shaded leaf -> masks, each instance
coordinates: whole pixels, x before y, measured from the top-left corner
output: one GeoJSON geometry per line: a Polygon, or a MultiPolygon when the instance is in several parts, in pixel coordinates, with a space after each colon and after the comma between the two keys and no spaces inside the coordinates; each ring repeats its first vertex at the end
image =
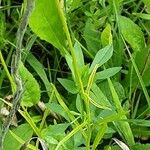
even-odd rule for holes
{"type": "Polygon", "coordinates": [[[43,82],[47,91],[47,92],[50,98],[51,93],[50,95],[51,92],[50,89],[51,91],[50,87],[51,89],[49,81],[45,72],[44,67],[34,56],[33,54],[32,56],[31,52],[29,55],[28,53],[27,60],[28,64],[29,63],[32,68],[33,66],[33,68],[37,73],[43,82]]]}
{"type": "Polygon", "coordinates": [[[66,112],[65,113],[63,108],[61,108],[63,107],[58,104],[54,102],[52,103],[50,103],[46,104],[48,109],[50,109],[50,111],[54,112],[59,115],[63,117],[67,120],[69,121],[69,120],[68,116],[66,112]]]}
{"type": "Polygon", "coordinates": [[[69,92],[73,94],[79,93],[78,92],[78,90],[74,82],[75,81],[73,81],[66,79],[58,78],[58,80],[65,89],[69,92]]]}

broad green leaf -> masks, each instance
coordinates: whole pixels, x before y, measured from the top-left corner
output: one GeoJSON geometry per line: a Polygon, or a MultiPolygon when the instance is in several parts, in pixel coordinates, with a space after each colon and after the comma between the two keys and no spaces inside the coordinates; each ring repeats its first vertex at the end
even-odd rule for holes
{"type": "Polygon", "coordinates": [[[77,60],[76,60],[78,64],[79,68],[80,71],[84,66],[84,57],[82,51],[82,50],[79,43],[77,41],[74,46],[76,57],[77,60]]]}
{"type": "Polygon", "coordinates": [[[94,68],[96,64],[100,65],[100,66],[107,62],[111,57],[113,53],[113,45],[112,44],[107,46],[102,49],[101,49],[97,52],[95,57],[90,67],[90,71],[91,73],[94,68]]]}
{"type": "Polygon", "coordinates": [[[145,42],[143,32],[142,33],[141,28],[130,19],[126,17],[122,16],[120,16],[119,19],[119,27],[122,34],[126,41],[128,42],[135,52],[138,51],[142,51],[145,47],[145,42]]]}
{"type": "Polygon", "coordinates": [[[30,65],[37,73],[43,82],[47,91],[47,92],[50,98],[51,93],[51,89],[49,81],[45,72],[44,67],[34,56],[33,54],[32,56],[31,52],[29,55],[28,53],[27,60],[27,61],[30,65]]]}
{"type": "Polygon", "coordinates": [[[74,82],[75,81],[73,81],[66,79],[58,78],[58,80],[65,89],[69,92],[73,94],[77,94],[78,92],[78,90],[74,82]]]}
{"type": "Polygon", "coordinates": [[[96,73],[96,80],[103,80],[113,76],[118,73],[121,69],[121,67],[112,67],[114,68],[110,68],[96,73]]]}
{"type": "Polygon", "coordinates": [[[102,46],[104,47],[112,43],[112,39],[111,28],[110,24],[108,24],[101,34],[101,38],[102,46]]]}
{"type": "Polygon", "coordinates": [[[40,88],[37,82],[33,76],[25,67],[22,62],[21,62],[19,66],[19,73],[21,77],[22,81],[24,85],[23,87],[24,89],[23,98],[22,96],[22,101],[21,105],[25,106],[30,107],[38,103],[40,99],[40,88]]]}
{"type": "MultiPolygon", "coordinates": [[[[33,132],[32,127],[31,129],[30,125],[26,124],[23,124],[17,127],[17,128],[12,130],[12,132],[18,136],[19,137],[26,142],[31,139],[33,132]]],[[[20,150],[21,146],[23,145],[17,141],[10,133],[11,132],[8,132],[5,138],[4,145],[4,150],[20,150]]]]}
{"type": "Polygon", "coordinates": [[[36,0],[35,3],[35,8],[31,16],[29,21],[29,25],[33,31],[34,32],[43,40],[44,40],[50,43],[60,50],[62,53],[63,55],[64,53],[64,49],[66,46],[65,42],[66,38],[63,28],[63,26],[60,15],[60,6],[58,0],[36,0]]]}

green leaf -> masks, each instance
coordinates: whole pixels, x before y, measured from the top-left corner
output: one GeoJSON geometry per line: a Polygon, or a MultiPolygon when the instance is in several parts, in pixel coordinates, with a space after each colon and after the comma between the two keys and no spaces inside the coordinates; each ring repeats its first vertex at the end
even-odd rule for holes
{"type": "Polygon", "coordinates": [[[77,94],[78,92],[78,90],[74,82],[75,81],[73,81],[66,79],[58,78],[58,80],[65,89],[69,92],[73,94],[77,94]]]}
{"type": "Polygon", "coordinates": [[[146,6],[149,13],[150,13],[150,1],[148,0],[143,0],[143,1],[146,6]]]}
{"type": "Polygon", "coordinates": [[[76,9],[81,6],[82,3],[81,0],[73,0],[73,2],[71,4],[71,10],[69,11],[72,11],[76,9]]]}
{"type": "Polygon", "coordinates": [[[134,13],[134,16],[135,14],[138,18],[139,17],[143,19],[150,20],[150,14],[140,13],[134,13]]]}
{"type": "Polygon", "coordinates": [[[118,73],[121,69],[121,67],[115,67],[107,69],[106,69],[102,71],[96,73],[96,80],[103,80],[113,76],[118,73]]]}
{"type": "Polygon", "coordinates": [[[66,129],[67,129],[70,124],[68,123],[61,123],[63,124],[59,124],[51,125],[48,127],[42,130],[42,135],[43,137],[48,136],[54,136],[54,137],[61,134],[64,134],[66,129]]]}
{"type": "Polygon", "coordinates": [[[130,122],[134,125],[144,127],[150,127],[150,120],[138,119],[128,119],[128,122],[130,122]]]}
{"type": "Polygon", "coordinates": [[[0,12],[0,46],[1,48],[4,44],[4,41],[3,41],[5,37],[4,38],[5,34],[5,29],[6,27],[4,14],[0,12]]]}
{"type": "Polygon", "coordinates": [[[145,42],[143,32],[142,32],[140,27],[137,25],[130,19],[123,16],[120,16],[119,19],[119,24],[120,30],[122,34],[125,39],[130,45],[133,49],[135,51],[139,51],[143,50],[144,47],[145,49],[145,42]]]}
{"type": "Polygon", "coordinates": [[[24,84],[24,91],[22,99],[21,105],[25,106],[30,107],[38,103],[40,99],[40,88],[37,82],[33,76],[25,67],[22,62],[21,62],[19,66],[19,73],[21,77],[22,81],[24,84]]]}
{"type": "Polygon", "coordinates": [[[91,19],[89,19],[86,23],[84,31],[84,35],[83,35],[87,45],[88,49],[90,52],[90,54],[91,52],[94,56],[101,47],[100,40],[100,33],[99,33],[91,19]]]}
{"type": "MultiPolygon", "coordinates": [[[[149,75],[150,77],[150,52],[148,48],[144,48],[144,49],[141,50],[143,51],[136,52],[136,54],[134,58],[136,64],[141,75],[144,82],[144,86],[149,86],[150,84],[149,75]]],[[[136,70],[133,70],[132,77],[132,88],[134,89],[137,85],[139,81],[139,80],[135,71],[136,70]]],[[[130,68],[129,73],[126,80],[129,86],[130,77],[130,75],[132,68],[132,64],[130,64],[130,68]]]]}
{"type": "Polygon", "coordinates": [[[63,117],[67,120],[69,121],[68,115],[67,114],[62,107],[62,106],[54,102],[46,104],[47,108],[51,110],[50,111],[54,112],[59,115],[63,117]]]}
{"type": "Polygon", "coordinates": [[[72,56],[70,54],[66,54],[65,57],[65,58],[70,69],[72,74],[73,78],[75,78],[75,75],[72,62],[72,56]]]}
{"type": "Polygon", "coordinates": [[[111,27],[109,23],[103,31],[101,35],[101,41],[103,46],[106,46],[112,43],[112,40],[111,27]]]}
{"type": "MultiPolygon", "coordinates": [[[[31,127],[29,127],[31,126],[27,124],[23,124],[17,127],[17,128],[12,130],[12,132],[18,136],[19,137],[26,142],[32,137],[33,131],[31,127]]],[[[12,150],[10,149],[16,150],[20,150],[20,149],[22,145],[22,144],[17,141],[10,133],[11,132],[8,132],[5,138],[4,143],[4,150],[12,150]]]]}
{"type": "Polygon", "coordinates": [[[46,41],[50,43],[60,50],[62,53],[63,55],[64,53],[64,49],[66,46],[65,42],[66,38],[63,28],[63,26],[60,15],[60,9],[61,9],[58,3],[59,3],[58,0],[36,0],[35,3],[35,8],[30,18],[29,24],[31,28],[41,39],[46,41]]]}
{"type": "Polygon", "coordinates": [[[91,73],[94,68],[96,64],[100,65],[100,66],[107,62],[111,57],[113,53],[113,48],[112,44],[110,45],[109,45],[98,51],[90,67],[90,71],[91,73]]]}
{"type": "Polygon", "coordinates": [[[150,150],[150,144],[135,144],[132,148],[132,150],[150,150]]]}
{"type": "Polygon", "coordinates": [[[33,54],[32,56],[31,52],[29,55],[28,53],[27,60],[27,61],[30,65],[37,73],[43,82],[47,91],[47,92],[50,98],[51,94],[51,89],[49,81],[45,72],[44,67],[34,56],[33,54]]]}
{"type": "Polygon", "coordinates": [[[68,123],[61,123],[63,124],[59,124],[51,125],[48,127],[42,130],[42,137],[49,143],[57,144],[57,141],[59,141],[63,138],[65,137],[65,131],[68,127],[70,124],[68,123]]]}
{"type": "Polygon", "coordinates": [[[79,43],[77,41],[74,46],[76,56],[78,65],[80,69],[81,70],[84,66],[84,57],[82,51],[82,50],[79,43]]]}
{"type": "Polygon", "coordinates": [[[83,110],[84,112],[83,107],[83,102],[79,94],[77,94],[76,103],[76,107],[79,112],[83,115],[83,110]]]}
{"type": "Polygon", "coordinates": [[[99,87],[95,84],[93,84],[90,94],[90,96],[95,102],[104,107],[111,107],[111,105],[108,100],[107,98],[103,93],[99,87]]]}

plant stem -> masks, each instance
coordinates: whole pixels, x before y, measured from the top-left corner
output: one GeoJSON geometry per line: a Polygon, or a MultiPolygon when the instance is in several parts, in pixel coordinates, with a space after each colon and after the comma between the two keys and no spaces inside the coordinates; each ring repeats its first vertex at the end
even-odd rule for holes
{"type": "Polygon", "coordinates": [[[12,77],[9,72],[6,64],[4,60],[3,56],[1,52],[1,49],[0,51],[0,60],[2,64],[7,76],[9,80],[11,85],[12,91],[13,93],[15,90],[15,86],[16,88],[15,82],[14,82],[12,77]]]}
{"type": "Polygon", "coordinates": [[[23,86],[22,81],[19,74],[19,65],[21,61],[22,45],[23,38],[25,33],[28,22],[29,17],[32,11],[34,4],[34,0],[27,0],[27,4],[26,9],[20,23],[20,25],[17,32],[16,39],[16,50],[13,56],[12,61],[12,70],[11,70],[14,77],[14,78],[16,85],[16,92],[14,93],[13,100],[13,105],[8,116],[3,124],[2,128],[2,132],[0,138],[0,150],[3,150],[3,144],[7,131],[8,133],[9,127],[10,125],[13,117],[16,112],[20,106],[20,102],[22,97],[23,90],[23,86]]]}

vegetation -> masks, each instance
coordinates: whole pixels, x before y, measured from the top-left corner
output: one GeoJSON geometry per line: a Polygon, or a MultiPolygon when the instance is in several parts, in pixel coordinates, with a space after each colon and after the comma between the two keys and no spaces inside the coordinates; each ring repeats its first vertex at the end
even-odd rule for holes
{"type": "Polygon", "coordinates": [[[150,135],[150,122],[149,117],[150,109],[150,99],[149,95],[150,89],[150,6],[150,0],[41,0],[26,0],[22,1],[12,0],[2,0],[0,8],[0,123],[1,129],[0,144],[0,148],[6,150],[17,150],[21,149],[34,150],[42,149],[61,150],[139,150],[146,150],[150,149],[149,139],[150,135]]]}

